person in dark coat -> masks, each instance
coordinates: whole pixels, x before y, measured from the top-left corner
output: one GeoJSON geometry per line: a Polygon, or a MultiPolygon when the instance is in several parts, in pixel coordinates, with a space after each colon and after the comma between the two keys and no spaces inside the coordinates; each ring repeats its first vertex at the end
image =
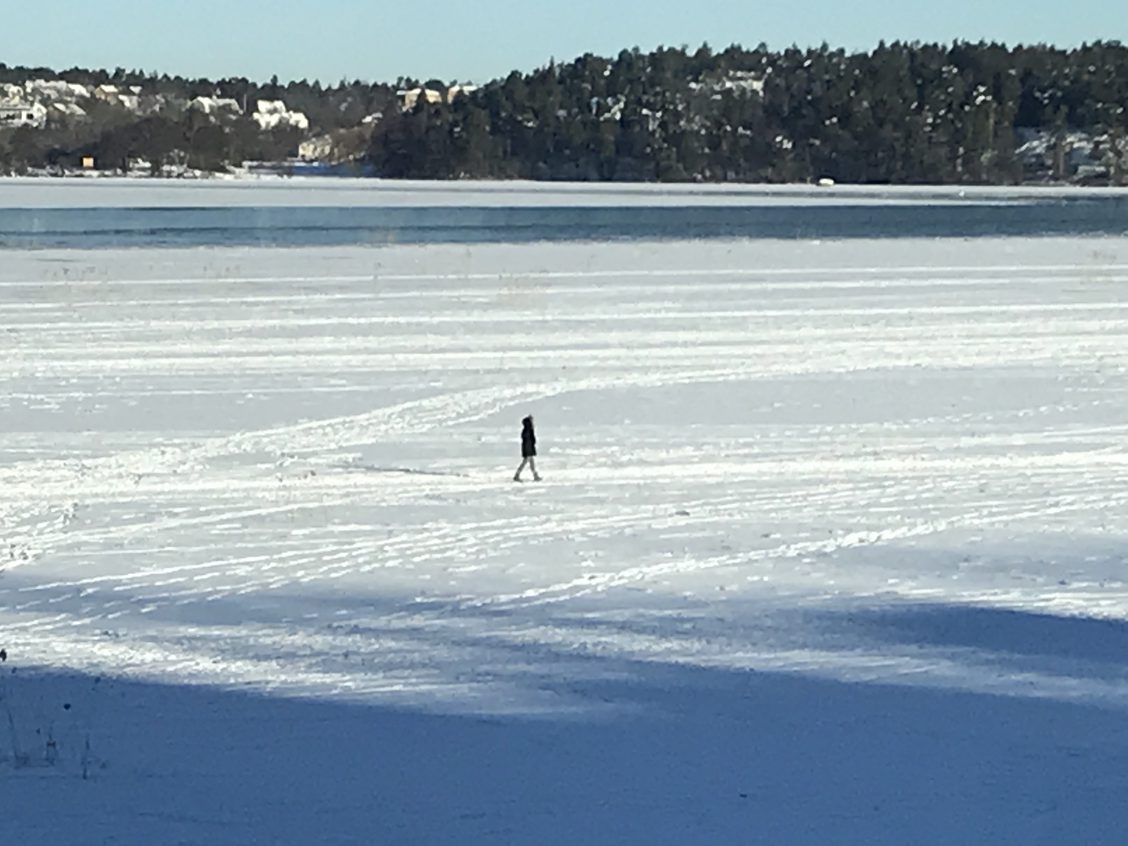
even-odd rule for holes
{"type": "Polygon", "coordinates": [[[522,420],[521,447],[522,460],[514,477],[514,481],[521,481],[521,474],[527,464],[531,470],[535,481],[540,481],[540,477],[537,472],[535,463],[536,449],[536,438],[533,426],[533,418],[530,414],[522,420]]]}

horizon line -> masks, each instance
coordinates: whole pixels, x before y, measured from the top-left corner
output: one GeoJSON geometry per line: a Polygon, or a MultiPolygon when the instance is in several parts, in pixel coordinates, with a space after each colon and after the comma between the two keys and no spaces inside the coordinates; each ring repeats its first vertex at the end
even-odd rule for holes
{"type": "Polygon", "coordinates": [[[61,69],[56,66],[0,63],[0,71],[45,71],[59,76],[72,72],[103,73],[114,77],[121,70],[124,76],[151,79],[218,82],[241,80],[258,86],[299,84],[303,83],[330,88],[356,84],[394,87],[402,80],[417,80],[421,85],[428,81],[442,81],[444,85],[467,84],[483,85],[502,80],[516,72],[524,76],[556,66],[571,64],[585,57],[591,57],[613,61],[623,52],[636,52],[646,55],[668,50],[681,51],[689,55],[702,49],[708,49],[715,55],[734,49],[782,54],[792,50],[803,52],[843,52],[848,56],[871,55],[881,49],[897,46],[950,49],[957,46],[984,47],[998,47],[1008,51],[1042,49],[1068,53],[1098,47],[1125,49],[1126,45],[1119,38],[1088,40],[1066,46],[1046,41],[1010,43],[992,39],[937,41],[898,38],[889,40],[883,38],[870,48],[835,46],[824,40],[817,45],[800,46],[796,41],[784,47],[773,47],[762,41],[750,47],[736,41],[722,48],[713,47],[707,40],[694,47],[684,43],[674,46],[660,44],[645,50],[638,45],[622,48],[614,55],[586,52],[565,60],[559,60],[553,55],[544,63],[527,70],[517,68],[479,82],[470,78],[456,77],[446,81],[437,76],[429,77],[399,76],[394,81],[359,77],[342,77],[333,83],[318,77],[284,78],[276,74],[264,81],[244,76],[194,76],[142,68],[128,68],[119,65],[112,68],[75,65],[61,69]]]}

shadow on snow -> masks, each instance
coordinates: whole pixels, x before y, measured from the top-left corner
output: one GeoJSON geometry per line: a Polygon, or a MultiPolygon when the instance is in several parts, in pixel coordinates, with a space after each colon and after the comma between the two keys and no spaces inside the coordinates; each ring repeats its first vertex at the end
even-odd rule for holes
{"type": "MultiPolygon", "coordinates": [[[[616,707],[585,718],[492,716],[430,713],[411,708],[270,696],[228,688],[136,682],[4,667],[4,752],[5,812],[0,818],[0,842],[141,843],[683,844],[688,843],[1119,843],[1128,817],[1128,727],[1123,710],[1044,698],[986,695],[936,687],[840,682],[789,672],[739,671],[576,654],[542,644],[513,671],[531,683],[616,707]],[[48,762],[47,737],[55,740],[54,760],[48,762]]],[[[918,644],[1120,671],[1127,634],[1121,624],[1002,610],[931,605],[816,613],[819,626],[900,647],[918,644]]],[[[517,663],[524,650],[509,644],[504,654],[517,663]]],[[[494,623],[513,614],[494,611],[494,623]]]]}

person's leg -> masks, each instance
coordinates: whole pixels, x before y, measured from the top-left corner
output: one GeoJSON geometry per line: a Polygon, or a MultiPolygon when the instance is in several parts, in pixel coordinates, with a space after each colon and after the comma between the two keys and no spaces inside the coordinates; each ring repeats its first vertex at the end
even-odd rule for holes
{"type": "Polygon", "coordinates": [[[539,481],[541,477],[539,475],[537,471],[534,458],[530,457],[528,460],[529,465],[532,472],[534,481],[539,481]]]}
{"type": "MultiPolygon", "coordinates": [[[[514,481],[520,481],[520,477],[521,473],[524,469],[529,460],[528,458],[523,458],[521,463],[518,468],[514,476],[514,481]]],[[[534,473],[535,476],[535,470],[534,473]]]]}

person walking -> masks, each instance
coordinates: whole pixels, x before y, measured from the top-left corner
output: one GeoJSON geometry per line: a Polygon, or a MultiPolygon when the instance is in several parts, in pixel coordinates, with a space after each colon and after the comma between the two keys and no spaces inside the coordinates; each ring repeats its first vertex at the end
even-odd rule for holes
{"type": "Polygon", "coordinates": [[[522,461],[515,474],[514,481],[521,481],[521,474],[527,464],[532,472],[534,481],[540,481],[541,478],[537,472],[535,463],[536,449],[536,438],[533,425],[533,416],[529,415],[522,419],[521,446],[522,461]]]}

